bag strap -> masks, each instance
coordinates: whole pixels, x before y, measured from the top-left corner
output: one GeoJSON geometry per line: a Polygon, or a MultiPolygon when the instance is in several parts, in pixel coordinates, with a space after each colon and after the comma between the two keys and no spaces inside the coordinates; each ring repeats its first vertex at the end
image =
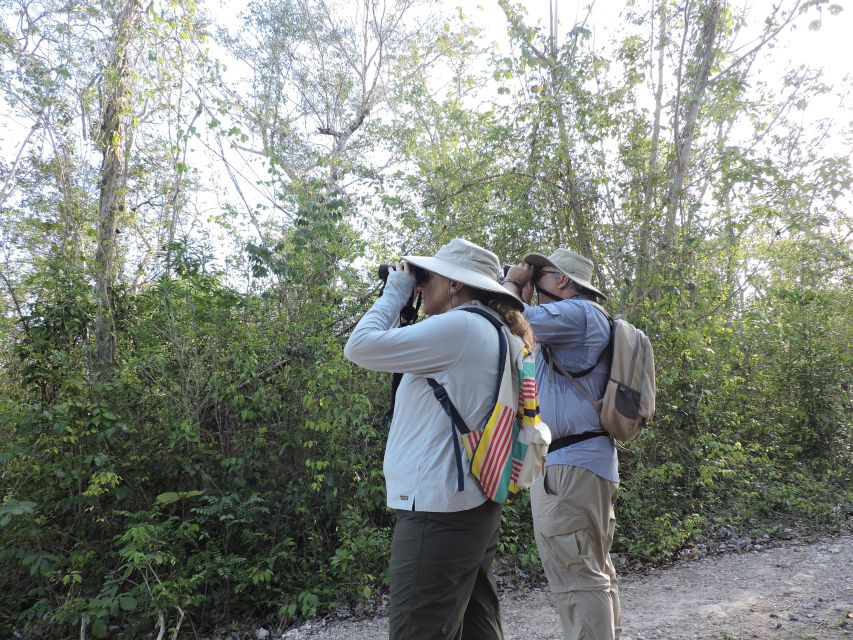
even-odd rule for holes
{"type": "MultiPolygon", "coordinates": [[[[471,430],[450,399],[444,387],[433,378],[425,378],[432,389],[437,400],[451,420],[451,435],[454,445],[457,469],[457,485],[458,491],[464,491],[464,474],[461,462],[461,449],[458,437],[453,434],[453,427],[461,434],[468,434],[471,430]]],[[[501,330],[503,323],[485,310],[475,307],[462,307],[461,310],[476,314],[487,319],[495,328],[498,332],[499,340],[499,360],[498,377],[492,407],[496,404],[500,391],[500,387],[505,366],[508,348],[506,339],[501,330]]]]}
{"type": "MultiPolygon", "coordinates": [[[[607,346],[601,351],[595,363],[591,366],[581,371],[572,373],[568,371],[561,365],[556,360],[551,353],[550,345],[542,344],[542,350],[543,358],[547,364],[573,383],[578,390],[590,403],[598,414],[600,414],[602,401],[600,399],[596,400],[576,379],[587,375],[593,371],[609,353],[612,358],[614,332],[615,326],[611,317],[607,311],[599,304],[590,300],[583,300],[602,313],[606,318],[610,326],[610,333],[607,346]]],[[[601,434],[595,432],[596,436],[601,434]]],[[[562,446],[567,446],[573,442],[562,446]]]]}
{"type": "MultiPolygon", "coordinates": [[[[590,368],[578,373],[573,374],[567,371],[553,358],[549,359],[547,354],[550,350],[547,351],[543,349],[543,356],[549,365],[556,368],[561,374],[572,382],[578,390],[593,407],[598,415],[600,415],[602,404],[602,399],[595,400],[591,394],[575,379],[589,373],[600,363],[606,351],[612,351],[612,335],[609,346],[604,349],[595,364],[590,368]]],[[[604,436],[609,436],[608,432],[602,430],[569,435],[555,440],[549,445],[548,453],[597,437],[604,436]]]]}
{"type": "MultiPolygon", "coordinates": [[[[576,380],[575,376],[564,369],[553,357],[550,361],[551,366],[556,368],[557,371],[572,382],[578,390],[590,403],[598,414],[601,410],[601,400],[597,400],[576,380]]],[[[594,368],[602,358],[599,359],[593,367],[594,368]]],[[[549,360],[546,357],[546,362],[549,360]]]]}
{"type": "Polygon", "coordinates": [[[458,437],[454,437],[453,430],[454,426],[461,434],[469,433],[470,430],[464,420],[450,400],[444,387],[433,378],[426,378],[427,381],[433,390],[435,396],[441,405],[445,412],[451,418],[451,438],[453,442],[457,468],[457,485],[458,491],[464,491],[464,475],[461,463],[461,450],[458,437]]]}
{"type": "Polygon", "coordinates": [[[550,453],[583,441],[597,437],[610,435],[604,431],[594,431],[592,432],[586,432],[579,434],[575,434],[562,437],[555,440],[549,445],[548,452],[550,453]]]}
{"type": "MultiPolygon", "coordinates": [[[[606,347],[599,356],[596,362],[591,366],[578,372],[569,372],[560,367],[560,373],[565,376],[573,379],[583,377],[592,372],[602,359],[602,355],[606,352],[606,347]]],[[[542,347],[542,351],[543,357],[547,365],[553,366],[551,361],[553,357],[550,346],[543,344],[542,347]]]]}
{"type": "Polygon", "coordinates": [[[583,300],[601,312],[608,320],[612,325],[613,319],[603,306],[591,300],[583,300]]]}
{"type": "MultiPolygon", "coordinates": [[[[608,321],[611,329],[610,339],[607,346],[602,351],[594,364],[588,368],[575,372],[567,372],[564,368],[559,367],[560,373],[566,377],[575,378],[584,377],[593,371],[609,352],[612,352],[613,334],[613,320],[607,311],[599,304],[590,300],[582,300],[590,305],[602,313],[608,321]]],[[[548,345],[542,345],[543,358],[550,367],[553,356],[548,345]]]]}

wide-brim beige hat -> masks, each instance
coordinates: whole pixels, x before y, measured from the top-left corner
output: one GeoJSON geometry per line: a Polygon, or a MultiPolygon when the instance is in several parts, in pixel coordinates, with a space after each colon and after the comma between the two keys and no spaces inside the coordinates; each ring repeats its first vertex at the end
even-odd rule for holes
{"type": "Polygon", "coordinates": [[[435,273],[456,282],[503,297],[519,310],[523,309],[523,302],[498,283],[502,273],[500,261],[494,253],[467,240],[456,238],[440,248],[434,256],[403,256],[402,260],[422,269],[435,273]]]}
{"type": "Polygon", "coordinates": [[[569,276],[571,280],[582,287],[591,291],[606,300],[607,296],[592,285],[590,281],[593,274],[594,265],[591,260],[571,250],[563,248],[558,248],[549,257],[536,253],[528,253],[523,258],[523,262],[539,267],[550,266],[569,276]]]}

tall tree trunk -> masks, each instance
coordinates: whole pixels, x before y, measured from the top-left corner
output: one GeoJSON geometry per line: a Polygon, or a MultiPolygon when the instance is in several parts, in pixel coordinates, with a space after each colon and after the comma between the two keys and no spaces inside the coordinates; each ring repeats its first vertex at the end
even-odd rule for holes
{"type": "Polygon", "coordinates": [[[557,36],[558,27],[557,4],[556,0],[551,0],[550,7],[549,59],[551,87],[559,137],[558,160],[562,168],[559,173],[562,192],[561,199],[566,199],[564,208],[567,232],[574,231],[580,252],[595,263],[595,277],[600,283],[601,273],[594,255],[583,199],[582,189],[577,186],[575,176],[575,169],[571,154],[570,144],[563,105],[563,101],[560,97],[565,71],[559,63],[557,36]]]}
{"type": "Polygon", "coordinates": [[[113,317],[113,287],[116,277],[116,225],[125,207],[127,179],[127,157],[130,128],[131,68],[129,63],[130,43],[137,32],[141,12],[137,0],[126,0],[117,19],[110,64],[104,71],[104,93],[98,142],[103,157],[99,187],[98,228],[98,241],[96,255],[95,283],[97,306],[95,329],[96,339],[95,373],[98,380],[109,380],[115,360],[116,340],[113,317]]]}
{"type": "Polygon", "coordinates": [[[59,207],[59,221],[62,226],[62,233],[59,245],[60,254],[76,268],[82,265],[83,253],[81,232],[84,224],[81,199],[73,180],[74,156],[71,146],[64,141],[57,151],[56,187],[61,196],[59,207]]]}
{"type": "MultiPolygon", "coordinates": [[[[696,51],[696,68],[682,123],[680,109],[676,110],[675,117],[679,126],[673,129],[678,132],[674,141],[676,155],[671,167],[669,178],[670,189],[667,199],[667,214],[664,235],[663,249],[659,263],[664,270],[670,266],[674,248],[676,215],[683,198],[683,192],[693,143],[697,134],[697,123],[699,111],[703,101],[714,56],[717,50],[717,39],[722,8],[722,0],[710,0],[702,14],[702,28],[696,51]]],[[[685,29],[689,29],[689,25],[685,23],[685,29]]]]}
{"type": "Polygon", "coordinates": [[[665,4],[661,3],[659,11],[658,39],[657,80],[655,91],[655,107],[650,152],[647,172],[644,178],[644,189],[642,209],[642,218],[640,222],[640,234],[634,274],[634,291],[633,302],[638,303],[645,296],[648,289],[651,261],[651,231],[653,226],[652,213],[652,205],[654,197],[654,188],[658,170],[661,124],[663,105],[664,64],[665,60],[666,32],[665,20],[666,14],[665,4]]]}

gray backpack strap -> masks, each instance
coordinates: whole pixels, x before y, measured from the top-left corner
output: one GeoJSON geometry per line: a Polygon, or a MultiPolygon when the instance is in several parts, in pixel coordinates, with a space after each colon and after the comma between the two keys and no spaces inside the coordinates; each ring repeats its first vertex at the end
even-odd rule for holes
{"type": "Polygon", "coordinates": [[[606,311],[604,307],[597,303],[591,300],[583,300],[598,310],[603,314],[604,314],[608,321],[612,322],[612,318],[608,312],[606,311]]]}
{"type": "Polygon", "coordinates": [[[612,349],[613,339],[613,320],[609,313],[599,304],[591,300],[583,300],[592,306],[602,313],[606,318],[611,327],[611,333],[609,337],[608,344],[600,354],[598,360],[589,368],[577,373],[573,374],[565,370],[563,366],[559,364],[552,354],[549,345],[542,344],[543,356],[546,362],[552,369],[556,368],[560,374],[572,381],[572,382],[578,390],[590,403],[599,415],[602,405],[602,399],[597,400],[575,379],[590,373],[612,349]]]}
{"type": "Polygon", "coordinates": [[[563,376],[571,381],[582,395],[587,399],[596,411],[598,413],[600,413],[602,401],[593,398],[593,397],[575,378],[575,377],[565,370],[550,353],[550,347],[547,345],[542,345],[543,351],[547,351],[549,355],[548,360],[552,367],[555,367],[563,376]]]}

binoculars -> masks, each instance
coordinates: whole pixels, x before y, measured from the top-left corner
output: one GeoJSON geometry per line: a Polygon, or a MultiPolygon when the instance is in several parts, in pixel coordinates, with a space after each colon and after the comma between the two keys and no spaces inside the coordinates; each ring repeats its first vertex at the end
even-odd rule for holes
{"type": "MultiPolygon", "coordinates": [[[[429,277],[428,272],[420,268],[410,264],[411,271],[415,278],[417,284],[425,284],[429,277]]],[[[383,283],[387,283],[388,274],[392,271],[396,270],[396,267],[391,264],[383,263],[378,266],[377,272],[380,279],[383,283]]]]}
{"type": "MultiPolygon", "coordinates": [[[[393,264],[383,263],[379,265],[377,270],[379,279],[383,282],[387,282],[387,278],[390,271],[396,270],[393,264]]],[[[421,284],[426,281],[427,277],[425,271],[417,267],[413,267],[416,283],[421,284]]],[[[514,265],[507,264],[502,265],[503,275],[505,278],[509,270],[514,265]]]]}

